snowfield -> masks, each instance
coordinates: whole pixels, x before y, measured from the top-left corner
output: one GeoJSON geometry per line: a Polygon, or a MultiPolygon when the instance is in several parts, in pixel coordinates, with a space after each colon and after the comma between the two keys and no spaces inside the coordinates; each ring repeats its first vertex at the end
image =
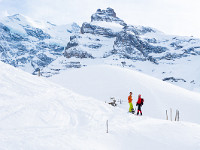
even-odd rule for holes
{"type": "Polygon", "coordinates": [[[175,150],[179,149],[184,150],[192,149],[196,150],[200,149],[200,121],[199,119],[200,95],[148,76],[138,72],[123,68],[103,65],[69,70],[64,71],[60,74],[48,79],[31,75],[20,70],[0,62],[0,77],[0,150],[53,150],[57,149],[62,150],[120,150],[124,149],[129,150],[135,149],[148,150],[154,149],[171,150],[175,150]],[[137,94],[141,93],[145,100],[143,110],[144,116],[137,116],[127,113],[128,109],[127,98],[129,91],[133,91],[135,103],[137,94]],[[165,110],[171,108],[180,110],[180,122],[173,122],[165,120],[165,110]],[[111,95],[122,99],[124,101],[116,107],[112,107],[106,103],[111,95]],[[109,126],[109,133],[106,133],[106,123],[107,119],[109,126]],[[53,83],[47,80],[51,80],[61,85],[53,83]]]}
{"type": "Polygon", "coordinates": [[[133,102],[135,105],[138,95],[141,94],[145,101],[145,105],[143,106],[144,112],[146,115],[160,119],[165,119],[165,110],[169,110],[171,108],[175,111],[177,108],[180,112],[181,120],[191,122],[200,123],[199,114],[200,98],[200,94],[189,91],[171,84],[149,76],[139,72],[125,68],[115,66],[105,65],[92,65],[87,67],[79,69],[71,69],[63,72],[50,78],[50,80],[63,86],[73,91],[89,97],[89,96],[102,101],[102,102],[109,101],[110,97],[115,97],[124,101],[125,101],[125,108],[128,110],[127,98],[130,91],[134,92],[133,93],[133,102]]]}

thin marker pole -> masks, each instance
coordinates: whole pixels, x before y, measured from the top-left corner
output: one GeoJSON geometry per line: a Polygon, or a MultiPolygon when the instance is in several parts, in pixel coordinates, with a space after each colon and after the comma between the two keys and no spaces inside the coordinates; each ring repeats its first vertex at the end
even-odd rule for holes
{"type": "Polygon", "coordinates": [[[108,119],[106,123],[107,128],[107,132],[105,133],[108,133],[108,119]]]}
{"type": "Polygon", "coordinates": [[[166,109],[166,120],[168,120],[168,116],[167,111],[166,109]]]}
{"type": "Polygon", "coordinates": [[[170,112],[171,122],[172,120],[172,108],[170,108],[170,112]]]}

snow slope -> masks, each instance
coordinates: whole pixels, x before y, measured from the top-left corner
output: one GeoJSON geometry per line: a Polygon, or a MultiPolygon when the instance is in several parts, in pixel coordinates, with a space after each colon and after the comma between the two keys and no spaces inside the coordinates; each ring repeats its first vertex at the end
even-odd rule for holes
{"type": "MultiPolygon", "coordinates": [[[[192,92],[165,82],[155,78],[146,75],[137,71],[132,70],[125,68],[107,65],[95,65],[83,68],[64,71],[60,74],[54,76],[49,79],[55,82],[76,92],[86,96],[91,96],[102,101],[109,101],[110,97],[116,97],[123,100],[127,103],[127,98],[130,91],[134,92],[133,93],[134,104],[135,103],[138,95],[140,93],[145,100],[144,110],[144,114],[153,117],[161,119],[161,118],[165,119],[165,110],[171,108],[175,111],[176,109],[180,110],[181,120],[193,122],[200,123],[199,115],[200,99],[200,94],[192,92]]],[[[128,111],[128,104],[125,105],[128,111]]]]}
{"type": "MultiPolygon", "coordinates": [[[[145,116],[139,117],[128,113],[126,108],[127,102],[116,108],[110,106],[102,101],[87,97],[81,96],[65,88],[51,82],[46,79],[31,75],[22,71],[0,62],[0,77],[0,150],[53,150],[57,149],[62,150],[70,149],[77,150],[83,149],[92,150],[118,150],[127,149],[125,150],[138,149],[147,150],[154,149],[168,149],[172,150],[179,149],[185,150],[192,149],[200,149],[200,125],[196,123],[180,122],[174,122],[152,118],[147,116],[149,101],[147,98],[148,93],[155,94],[153,90],[150,91],[145,88],[141,90],[145,98],[144,112],[145,116]],[[106,120],[109,120],[109,133],[106,133],[106,128],[105,126],[106,120]]],[[[153,98],[162,96],[163,87],[167,85],[167,88],[171,88],[165,96],[169,95],[174,96],[174,88],[179,92],[186,92],[182,94],[191,98],[192,105],[199,106],[199,95],[177,88],[166,83],[161,84],[158,80],[139,73],[128,70],[123,70],[115,67],[95,66],[90,68],[84,68],[80,70],[74,70],[72,81],[77,75],[77,71],[81,71],[85,80],[83,83],[90,78],[96,83],[93,87],[88,87],[93,83],[89,83],[83,88],[90,90],[101,85],[107,85],[104,90],[108,92],[110,85],[108,80],[104,80],[104,84],[101,83],[102,79],[110,79],[111,77],[107,76],[109,71],[114,73],[112,76],[114,82],[115,76],[119,77],[118,73],[123,72],[125,78],[130,80],[130,75],[134,77],[141,76],[141,81],[146,82],[151,82],[156,81],[155,86],[160,93],[153,98]],[[89,76],[84,76],[85,69],[91,74],[94,69],[97,74],[104,70],[103,75],[101,72],[101,77],[92,76],[94,73],[89,76]]],[[[161,102],[154,101],[156,105],[162,106],[165,102],[161,102]]],[[[187,104],[187,100],[183,99],[184,103],[179,111],[182,113],[181,108],[187,104]]],[[[79,79],[73,83],[80,87],[79,79]]],[[[138,87],[145,87],[147,84],[139,84],[138,87]]],[[[192,122],[199,122],[194,116],[192,122]]],[[[118,81],[122,88],[123,82],[118,81]]],[[[128,91],[131,86],[126,86],[128,91]]],[[[136,88],[133,93],[137,93],[136,88]]],[[[116,92],[110,94],[116,95],[116,92]]],[[[63,82],[67,78],[63,78],[63,82]]],[[[101,90],[99,94],[103,93],[101,90]]]]}

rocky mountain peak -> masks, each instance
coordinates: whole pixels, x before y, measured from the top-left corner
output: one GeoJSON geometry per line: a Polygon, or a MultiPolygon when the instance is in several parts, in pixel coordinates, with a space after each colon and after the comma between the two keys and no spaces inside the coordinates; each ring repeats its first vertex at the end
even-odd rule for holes
{"type": "Polygon", "coordinates": [[[102,15],[113,16],[111,17],[116,17],[116,13],[115,13],[114,9],[113,9],[109,7],[105,10],[97,9],[96,14],[102,15]]]}
{"type": "Polygon", "coordinates": [[[127,25],[124,21],[117,17],[115,12],[114,9],[113,9],[109,7],[105,10],[97,9],[96,13],[94,13],[91,17],[91,22],[96,21],[101,21],[110,22],[114,22],[119,24],[123,26],[126,26],[127,25]]]}

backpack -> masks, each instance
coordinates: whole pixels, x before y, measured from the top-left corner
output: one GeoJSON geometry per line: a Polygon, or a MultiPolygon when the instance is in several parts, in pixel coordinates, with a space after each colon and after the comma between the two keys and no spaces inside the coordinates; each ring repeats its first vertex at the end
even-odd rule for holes
{"type": "Polygon", "coordinates": [[[144,101],[143,97],[141,100],[141,104],[143,105],[144,101]]]}

